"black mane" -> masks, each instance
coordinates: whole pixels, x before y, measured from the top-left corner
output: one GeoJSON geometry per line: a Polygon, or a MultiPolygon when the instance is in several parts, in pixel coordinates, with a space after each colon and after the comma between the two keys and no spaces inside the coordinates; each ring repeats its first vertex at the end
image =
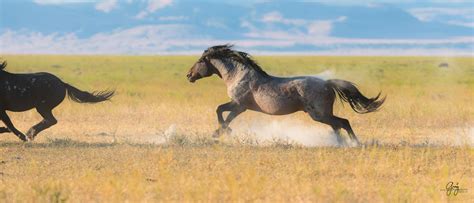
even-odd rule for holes
{"type": "Polygon", "coordinates": [[[203,57],[208,57],[218,59],[229,59],[229,58],[233,60],[243,64],[251,68],[265,76],[269,76],[258,64],[255,60],[254,61],[250,55],[250,54],[244,52],[238,51],[233,50],[233,45],[227,44],[223,45],[219,45],[210,47],[206,50],[204,52],[202,56],[203,57]]]}

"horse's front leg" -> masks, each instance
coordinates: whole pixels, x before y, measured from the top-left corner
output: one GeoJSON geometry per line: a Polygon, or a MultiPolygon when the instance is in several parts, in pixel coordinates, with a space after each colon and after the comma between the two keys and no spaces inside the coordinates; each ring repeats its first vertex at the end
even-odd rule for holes
{"type": "Polygon", "coordinates": [[[217,118],[218,118],[218,122],[220,127],[225,123],[223,116],[223,112],[227,111],[231,111],[233,104],[233,102],[229,102],[218,106],[216,110],[217,118]]]}
{"type": "Polygon", "coordinates": [[[240,114],[246,110],[245,108],[233,102],[230,102],[219,106],[216,111],[218,117],[219,127],[215,132],[214,131],[213,137],[218,137],[225,133],[229,133],[232,131],[231,130],[228,126],[233,119],[234,119],[240,114]],[[230,111],[230,112],[226,119],[224,121],[223,114],[224,111],[230,111]]]}
{"type": "Polygon", "coordinates": [[[6,111],[2,109],[1,111],[0,109],[0,118],[4,123],[7,127],[7,130],[13,132],[17,137],[23,141],[28,141],[27,137],[25,135],[15,128],[13,124],[10,119],[6,113],[6,111]]]}

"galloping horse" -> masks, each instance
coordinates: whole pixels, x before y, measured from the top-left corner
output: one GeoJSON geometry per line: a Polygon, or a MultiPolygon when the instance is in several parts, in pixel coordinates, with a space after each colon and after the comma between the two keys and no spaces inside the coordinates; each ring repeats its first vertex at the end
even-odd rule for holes
{"type": "Polygon", "coordinates": [[[0,127],[0,133],[12,132],[23,141],[33,140],[38,133],[58,123],[51,111],[65,99],[66,92],[70,99],[79,103],[95,103],[108,100],[114,95],[114,91],[104,91],[89,93],[78,89],[62,81],[57,77],[51,74],[47,73],[17,74],[9,73],[4,70],[7,64],[5,61],[0,65],[0,118],[7,127],[0,127]],[[35,107],[37,111],[43,118],[43,120],[29,129],[25,136],[24,134],[15,128],[7,114],[6,110],[16,112],[26,111],[35,107]]]}
{"type": "Polygon", "coordinates": [[[333,115],[333,104],[335,100],[336,94],[344,101],[349,103],[353,110],[358,113],[367,113],[376,111],[383,103],[386,98],[380,98],[380,92],[376,97],[370,98],[365,97],[351,82],[335,79],[326,81],[315,77],[306,76],[285,78],[272,76],[266,73],[247,53],[233,50],[231,45],[221,45],[208,48],[191,68],[187,76],[188,80],[193,83],[197,80],[215,74],[224,80],[227,87],[227,93],[231,101],[221,105],[216,109],[218,121],[220,126],[215,132],[213,136],[217,137],[226,132],[231,130],[228,126],[233,119],[248,109],[272,115],[283,115],[301,111],[307,112],[313,120],[330,125],[335,132],[338,140],[341,141],[340,128],[345,129],[353,142],[360,143],[352,129],[347,119],[341,118],[333,115]],[[231,111],[224,121],[223,114],[224,111],[231,111]]]}

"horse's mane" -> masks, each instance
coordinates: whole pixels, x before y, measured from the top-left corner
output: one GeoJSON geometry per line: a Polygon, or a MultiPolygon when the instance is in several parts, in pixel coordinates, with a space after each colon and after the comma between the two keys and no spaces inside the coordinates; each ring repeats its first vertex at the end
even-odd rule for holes
{"type": "Polygon", "coordinates": [[[7,63],[8,62],[4,61],[0,64],[0,71],[5,69],[7,65],[7,63]]]}
{"type": "Polygon", "coordinates": [[[251,68],[265,76],[269,76],[258,64],[255,60],[254,61],[250,55],[250,54],[240,51],[233,50],[233,45],[227,44],[223,45],[219,45],[210,47],[206,50],[204,52],[202,57],[206,57],[207,56],[211,58],[220,59],[231,59],[238,62],[243,64],[251,68]]]}

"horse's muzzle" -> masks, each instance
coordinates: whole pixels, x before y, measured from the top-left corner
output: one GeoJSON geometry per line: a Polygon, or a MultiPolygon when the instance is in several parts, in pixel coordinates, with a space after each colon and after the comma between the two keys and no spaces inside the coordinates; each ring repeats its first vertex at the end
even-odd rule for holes
{"type": "Polygon", "coordinates": [[[197,80],[194,78],[193,79],[192,73],[188,73],[187,76],[188,81],[192,83],[193,83],[197,80]]]}

